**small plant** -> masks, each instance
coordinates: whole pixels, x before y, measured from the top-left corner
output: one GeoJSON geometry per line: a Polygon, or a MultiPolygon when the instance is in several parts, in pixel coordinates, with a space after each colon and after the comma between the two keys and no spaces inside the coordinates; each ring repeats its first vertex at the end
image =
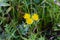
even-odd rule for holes
{"type": "Polygon", "coordinates": [[[0,0],[0,40],[60,40],[60,1],[58,0],[0,0]]]}

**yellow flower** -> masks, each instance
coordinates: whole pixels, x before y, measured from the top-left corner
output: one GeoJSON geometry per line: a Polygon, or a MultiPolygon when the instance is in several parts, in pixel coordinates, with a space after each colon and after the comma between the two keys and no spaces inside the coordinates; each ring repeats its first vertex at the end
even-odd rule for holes
{"type": "Polygon", "coordinates": [[[36,21],[40,19],[39,18],[38,13],[37,15],[36,13],[32,15],[32,19],[36,21]]]}
{"type": "Polygon", "coordinates": [[[27,24],[32,24],[33,22],[34,21],[30,18],[26,19],[26,21],[27,24]]]}
{"type": "Polygon", "coordinates": [[[25,13],[25,15],[23,17],[26,19],[30,18],[30,14],[29,13],[25,13]]]}

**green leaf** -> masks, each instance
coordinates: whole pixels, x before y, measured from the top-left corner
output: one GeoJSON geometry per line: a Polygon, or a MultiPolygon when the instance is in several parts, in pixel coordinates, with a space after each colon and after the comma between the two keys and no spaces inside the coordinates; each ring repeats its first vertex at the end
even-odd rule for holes
{"type": "Polygon", "coordinates": [[[0,14],[2,11],[1,6],[0,8],[0,14]]]}
{"type": "Polygon", "coordinates": [[[41,40],[45,40],[45,37],[42,37],[42,36],[38,39],[41,40]]]}
{"type": "Polygon", "coordinates": [[[0,6],[11,6],[7,3],[0,3],[0,6]]]}
{"type": "Polygon", "coordinates": [[[34,0],[35,3],[39,3],[41,1],[39,0],[34,0]]]}
{"type": "Polygon", "coordinates": [[[8,2],[8,0],[0,0],[0,2],[8,2]]]}

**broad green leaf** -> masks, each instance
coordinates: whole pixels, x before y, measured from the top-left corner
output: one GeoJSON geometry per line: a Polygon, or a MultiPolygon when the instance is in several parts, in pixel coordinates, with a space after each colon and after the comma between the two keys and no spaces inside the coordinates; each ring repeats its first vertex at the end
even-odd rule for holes
{"type": "Polygon", "coordinates": [[[0,3],[0,6],[11,6],[7,3],[0,3]]]}

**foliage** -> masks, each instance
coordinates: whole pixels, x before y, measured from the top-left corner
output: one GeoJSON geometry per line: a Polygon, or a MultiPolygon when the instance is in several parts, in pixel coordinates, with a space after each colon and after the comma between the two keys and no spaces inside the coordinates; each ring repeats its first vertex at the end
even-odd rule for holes
{"type": "Polygon", "coordinates": [[[58,0],[54,2],[54,0],[0,0],[0,40],[60,40],[60,6],[57,4],[59,4],[59,0],[58,0]],[[27,18],[29,15],[31,16],[27,19],[23,18],[26,17],[24,16],[27,12],[29,14],[28,16],[27,14],[27,18]],[[33,24],[32,22],[33,19],[33,24]],[[30,18],[32,19],[29,19],[30,18]],[[26,23],[27,22],[29,23],[26,23]]]}

